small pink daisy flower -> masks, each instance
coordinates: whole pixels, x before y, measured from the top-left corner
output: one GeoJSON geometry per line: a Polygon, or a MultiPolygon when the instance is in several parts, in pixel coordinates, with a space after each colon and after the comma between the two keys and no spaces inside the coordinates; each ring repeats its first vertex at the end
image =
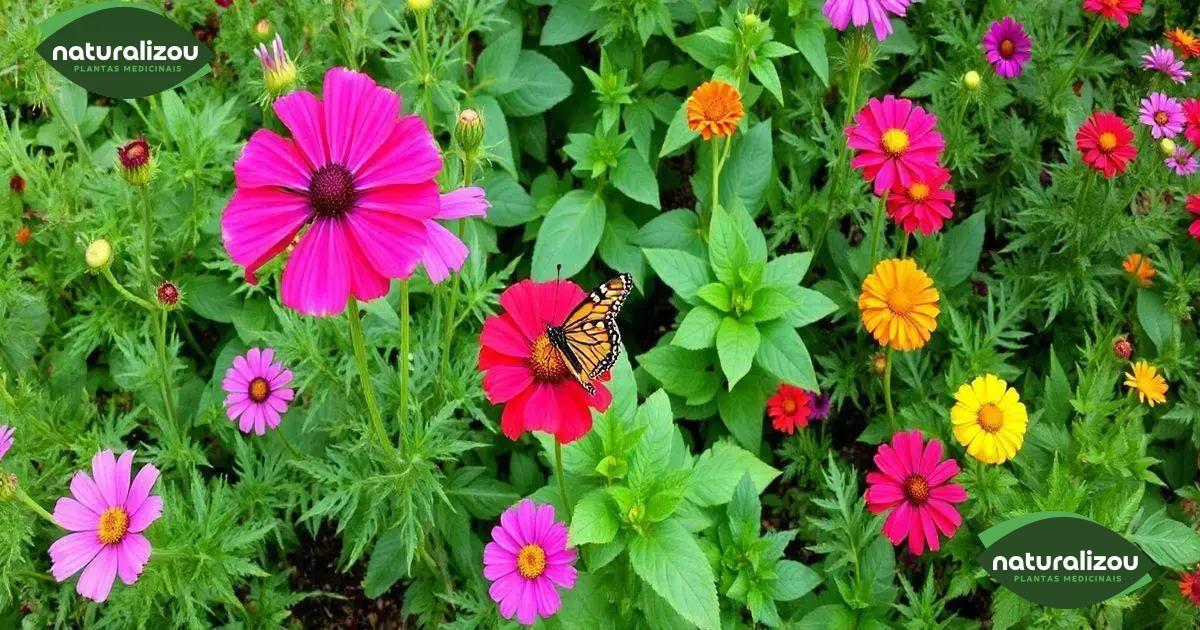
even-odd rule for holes
{"type": "Polygon", "coordinates": [[[823,12],[835,29],[845,31],[851,22],[857,27],[863,27],[870,21],[878,41],[884,41],[893,31],[890,21],[890,15],[903,17],[911,0],[826,0],[823,6],[823,12]]]}
{"type": "Polygon", "coordinates": [[[2,460],[13,444],[13,436],[15,432],[15,428],[5,425],[0,425],[0,460],[2,460]]]}
{"type": "Polygon", "coordinates": [[[239,421],[239,429],[246,434],[252,431],[262,436],[267,429],[275,429],[280,423],[282,414],[288,410],[290,401],[294,398],[294,390],[288,387],[294,375],[280,363],[274,361],[275,354],[273,349],[252,348],[244,355],[236,357],[225,375],[222,386],[227,395],[224,404],[230,421],[239,421]]]}
{"type": "Polygon", "coordinates": [[[861,170],[865,181],[874,182],[874,194],[881,196],[898,184],[907,187],[922,177],[925,172],[937,164],[945,145],[942,135],[935,129],[937,118],[906,99],[898,99],[889,94],[881,100],[873,98],[854,116],[854,123],[845,130],[848,147],[856,152],[851,166],[861,170]]]}
{"type": "Polygon", "coordinates": [[[506,619],[516,618],[521,625],[532,626],[538,618],[548,618],[556,614],[562,602],[557,587],[572,589],[577,578],[577,572],[573,565],[577,555],[575,550],[567,547],[567,526],[555,520],[555,511],[552,505],[536,505],[531,499],[524,499],[501,515],[499,524],[492,528],[492,541],[485,546],[483,560],[485,578],[492,582],[488,595],[499,605],[500,614],[506,619]]]}
{"type": "Polygon", "coordinates": [[[1154,93],[1141,101],[1139,122],[1150,127],[1152,136],[1156,139],[1175,137],[1183,130],[1186,118],[1182,105],[1177,100],[1162,93],[1154,93]]]}
{"type": "Polygon", "coordinates": [[[999,21],[993,22],[982,41],[987,60],[994,68],[998,75],[1005,78],[1015,78],[1021,74],[1024,66],[1031,58],[1031,40],[1026,34],[1021,24],[1010,17],[1006,17],[999,21]]]}
{"type": "Polygon", "coordinates": [[[1185,147],[1178,147],[1173,154],[1164,160],[1164,164],[1176,174],[1182,176],[1190,175],[1197,171],[1198,164],[1197,159],[1185,147]]]}
{"type": "Polygon", "coordinates": [[[887,214],[909,234],[918,229],[923,235],[927,236],[941,229],[945,221],[952,216],[951,208],[955,202],[955,192],[946,186],[950,179],[950,172],[940,165],[936,165],[927,170],[907,187],[897,186],[890,192],[887,203],[887,214]]]}
{"type": "Polygon", "coordinates": [[[92,476],[79,470],[72,479],[70,487],[73,498],[59,498],[52,516],[56,523],[70,532],[49,547],[52,575],[60,583],[83,569],[77,584],[77,591],[81,596],[99,602],[107,600],[116,577],[129,586],[136,582],[152,552],[151,545],[142,532],[162,515],[163,499],[150,494],[160,472],[152,465],[145,465],[134,477],[132,473],[133,451],[125,451],[118,460],[111,450],[96,453],[92,461],[92,476]]]}
{"type": "Polygon", "coordinates": [[[427,222],[440,212],[439,188],[434,179],[443,165],[438,147],[425,122],[415,115],[401,116],[401,97],[365,75],[339,66],[325,73],[322,101],[308,91],[295,91],[273,102],[274,112],[294,136],[289,140],[265,129],[254,132],[234,166],[236,191],[224,210],[221,222],[223,242],[234,263],[245,267],[248,282],[260,267],[295,244],[283,272],[281,291],[283,304],[307,315],[325,316],[342,312],[350,296],[366,302],[384,296],[390,288],[390,278],[409,278],[424,255],[427,243],[427,222]]]}
{"type": "Polygon", "coordinates": [[[472,187],[457,190],[440,196],[440,207],[433,217],[425,220],[426,234],[428,241],[427,247],[422,258],[422,263],[432,282],[436,284],[448,278],[451,272],[460,270],[469,254],[469,250],[462,240],[435,220],[451,220],[469,217],[485,217],[489,205],[482,188],[472,187]]]}
{"type": "Polygon", "coordinates": [[[1155,44],[1147,54],[1142,55],[1142,69],[1158,72],[1165,75],[1177,84],[1184,84],[1192,73],[1184,68],[1184,62],[1177,60],[1173,50],[1155,44]]]}
{"type": "Polygon", "coordinates": [[[963,520],[954,505],[965,501],[968,495],[960,485],[948,482],[961,470],[954,459],[943,460],[943,445],[938,439],[931,439],[926,445],[919,430],[894,434],[890,444],[880,445],[873,459],[879,470],[868,473],[865,501],[873,514],[888,512],[882,531],[894,545],[899,545],[907,538],[910,551],[919,556],[927,546],[933,552],[940,548],[939,533],[948,538],[954,535],[963,520]]]}
{"type": "Polygon", "coordinates": [[[1143,0],[1084,0],[1083,7],[1085,11],[1090,12],[1117,23],[1123,28],[1128,28],[1130,21],[1130,16],[1141,14],[1143,7],[1143,0]]]}

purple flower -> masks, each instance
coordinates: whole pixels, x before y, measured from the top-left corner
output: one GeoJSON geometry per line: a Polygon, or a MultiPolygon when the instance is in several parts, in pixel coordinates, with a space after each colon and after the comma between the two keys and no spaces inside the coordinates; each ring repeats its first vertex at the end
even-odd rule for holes
{"type": "Polygon", "coordinates": [[[236,358],[226,373],[221,387],[228,393],[224,403],[230,421],[237,421],[240,416],[239,429],[245,433],[253,432],[262,436],[268,428],[276,429],[294,396],[294,391],[288,387],[293,377],[292,372],[278,362],[274,362],[274,350],[270,348],[264,349],[252,348],[244,355],[236,358]]]}
{"type": "Polygon", "coordinates": [[[1164,161],[1167,167],[1173,171],[1178,175],[1183,176],[1190,175],[1196,171],[1198,167],[1197,159],[1185,148],[1178,147],[1175,152],[1164,161]]]}
{"type": "Polygon", "coordinates": [[[988,61],[1000,76],[1009,79],[1019,76],[1022,72],[1024,65],[1031,57],[1031,41],[1025,32],[1022,25],[1008,16],[1001,20],[993,23],[983,38],[982,42],[988,61]]]}
{"type": "Polygon", "coordinates": [[[810,419],[817,421],[823,420],[828,417],[830,409],[830,398],[826,395],[814,392],[811,405],[810,419]]]}
{"type": "Polygon", "coordinates": [[[889,14],[903,17],[911,0],[826,0],[823,6],[823,12],[834,28],[843,32],[852,21],[855,27],[864,27],[869,20],[879,41],[885,40],[893,31],[889,18],[889,14]]]}
{"type": "Polygon", "coordinates": [[[1139,122],[1150,127],[1152,136],[1157,139],[1174,137],[1182,131],[1186,120],[1182,105],[1176,100],[1162,93],[1154,93],[1141,101],[1139,122]]]}
{"type": "Polygon", "coordinates": [[[524,499],[500,515],[500,522],[492,530],[492,539],[483,550],[484,577],[492,582],[488,595],[499,605],[499,612],[506,620],[515,617],[521,625],[532,626],[538,618],[549,618],[559,611],[561,600],[557,588],[572,589],[579,575],[573,565],[577,554],[575,550],[567,547],[568,533],[566,525],[556,520],[553,505],[536,505],[531,499],[524,499]]]}
{"type": "Polygon", "coordinates": [[[1178,84],[1184,84],[1191,75],[1189,71],[1185,69],[1183,62],[1176,59],[1174,51],[1155,44],[1149,52],[1141,57],[1143,61],[1142,68],[1146,70],[1156,71],[1165,75],[1178,84]]]}
{"type": "Polygon", "coordinates": [[[2,460],[13,444],[13,435],[15,432],[15,428],[5,425],[0,425],[0,460],[2,460]]]}

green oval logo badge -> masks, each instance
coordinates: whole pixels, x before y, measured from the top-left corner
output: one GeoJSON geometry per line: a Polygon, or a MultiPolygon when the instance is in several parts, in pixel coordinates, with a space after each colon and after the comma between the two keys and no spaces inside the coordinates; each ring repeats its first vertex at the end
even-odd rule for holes
{"type": "Polygon", "coordinates": [[[208,72],[213,53],[190,32],[156,11],[146,7],[120,2],[103,2],[79,7],[51,17],[39,26],[44,39],[36,50],[48,63],[69,80],[89,91],[113,98],[136,98],[148,96],[180,85],[208,72]]]}
{"type": "Polygon", "coordinates": [[[1064,512],[1041,512],[1010,519],[983,532],[980,537],[986,548],[977,560],[993,578],[1017,594],[1037,604],[1058,608],[1079,608],[1093,605],[1144,586],[1152,580],[1148,574],[1155,564],[1138,546],[1111,530],[1080,515],[1064,512]]]}

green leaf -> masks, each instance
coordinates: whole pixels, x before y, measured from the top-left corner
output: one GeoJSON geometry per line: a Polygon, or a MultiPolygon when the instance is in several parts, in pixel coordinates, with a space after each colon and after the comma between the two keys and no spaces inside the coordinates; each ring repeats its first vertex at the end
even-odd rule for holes
{"type": "Polygon", "coordinates": [[[615,503],[604,489],[597,489],[590,492],[576,503],[570,525],[569,534],[570,544],[576,546],[584,544],[606,544],[615,538],[620,522],[620,517],[615,503]]]}
{"type": "Polygon", "coordinates": [[[1072,397],[1072,393],[1068,378],[1058,358],[1053,346],[1050,347],[1050,369],[1049,374],[1046,378],[1045,391],[1043,398],[1041,420],[1047,424],[1062,425],[1067,421],[1070,415],[1071,409],[1070,401],[1072,397]]]}
{"type": "Polygon", "coordinates": [[[690,300],[695,297],[697,290],[710,282],[709,267],[703,260],[689,253],[677,250],[651,248],[643,250],[647,260],[658,276],[683,299],[690,300]]]}
{"type": "Polygon", "coordinates": [[[520,52],[511,80],[520,87],[499,97],[500,105],[507,114],[517,117],[531,116],[542,113],[567,98],[572,90],[572,82],[558,67],[554,62],[540,53],[526,50],[520,52]]]}
{"type": "Polygon", "coordinates": [[[784,96],[778,73],[773,63],[769,57],[761,56],[754,59],[749,65],[749,69],[752,74],[776,99],[781,105],[784,104],[784,96]]]}
{"type": "Polygon", "coordinates": [[[694,308],[690,311],[685,316],[672,340],[673,345],[693,350],[701,350],[713,347],[715,343],[717,332],[722,320],[722,314],[713,308],[702,305],[694,308]]]}
{"type": "Polygon", "coordinates": [[[1200,561],[1200,533],[1187,525],[1167,517],[1165,508],[1150,515],[1134,525],[1133,530],[1129,535],[1129,540],[1142,548],[1157,564],[1174,569],[1191,569],[1200,561]]]}
{"type": "Polygon", "coordinates": [[[814,368],[808,351],[802,339],[790,325],[783,322],[776,322],[761,328],[761,341],[755,357],[757,364],[782,382],[813,391],[818,389],[814,368]]]}
{"type": "Polygon", "coordinates": [[[501,171],[494,171],[481,184],[486,192],[486,196],[490,204],[486,218],[488,222],[501,227],[511,227],[523,224],[537,217],[537,210],[529,193],[508,173],[501,171]]]}
{"type": "Polygon", "coordinates": [[[732,309],[731,293],[728,287],[720,282],[712,282],[701,287],[696,291],[696,296],[708,304],[722,312],[729,313],[732,309]]]}
{"type": "Polygon", "coordinates": [[[758,330],[752,323],[740,321],[732,317],[725,317],[721,323],[717,333],[716,343],[718,355],[722,368],[731,390],[749,371],[755,355],[759,348],[761,335],[758,330]]]}
{"type": "Polygon", "coordinates": [[[774,384],[768,376],[755,369],[729,391],[721,391],[717,393],[717,401],[718,411],[722,421],[736,441],[752,451],[758,452],[762,437],[765,405],[774,388],[774,384]]]}
{"type": "Polygon", "coordinates": [[[535,279],[550,280],[558,275],[557,265],[562,264],[561,273],[562,277],[570,277],[582,270],[593,254],[601,237],[606,221],[606,210],[601,198],[590,190],[574,190],[563,196],[549,211],[539,230],[532,260],[532,274],[535,279]]]}
{"type": "Polygon", "coordinates": [[[735,490],[727,509],[728,518],[730,527],[736,537],[751,536],[757,537],[760,528],[761,506],[758,497],[758,490],[748,473],[743,475],[735,490]]]}
{"type": "Polygon", "coordinates": [[[946,232],[943,241],[942,263],[934,274],[936,286],[942,294],[966,280],[976,270],[981,253],[985,234],[985,211],[980,210],[946,232]]]}
{"type": "Polygon", "coordinates": [[[813,69],[826,87],[830,86],[829,79],[829,64],[826,49],[825,33],[822,22],[815,15],[813,19],[796,25],[793,32],[795,43],[801,54],[813,69]]]}
{"type": "Polygon", "coordinates": [[[748,246],[732,216],[720,206],[713,208],[709,230],[709,260],[714,273],[720,282],[731,287],[736,286],[739,271],[749,263],[748,246]]]}
{"type": "Polygon", "coordinates": [[[686,398],[693,404],[701,404],[710,400],[716,393],[719,386],[715,373],[707,370],[709,363],[704,353],[662,343],[638,357],[638,363],[648,373],[661,383],[666,391],[686,398]]]}
{"type": "Polygon", "coordinates": [[[598,252],[602,260],[613,269],[630,273],[633,277],[635,285],[641,291],[645,281],[645,262],[641,249],[632,243],[637,231],[637,225],[622,213],[614,213],[605,224],[604,232],[598,245],[598,252]]]}
{"type": "Polygon", "coordinates": [[[668,127],[662,146],[659,152],[659,157],[663,157],[679,151],[700,135],[688,126],[686,114],[686,102],[680,104],[668,127]]]}
{"type": "Polygon", "coordinates": [[[682,37],[676,39],[676,45],[703,66],[710,70],[714,70],[723,65],[730,65],[734,55],[737,36],[732,30],[722,26],[714,26],[703,31],[682,37]]]}
{"type": "Polygon", "coordinates": [[[821,576],[807,566],[798,562],[784,559],[779,561],[776,567],[777,577],[772,586],[771,597],[777,601],[792,601],[808,593],[821,582],[821,576]]]}
{"type": "Polygon", "coordinates": [[[479,56],[475,69],[476,86],[482,93],[497,96],[510,92],[520,87],[514,80],[514,73],[521,49],[521,29],[513,28],[492,40],[479,56]]]}
{"type": "Polygon", "coordinates": [[[399,526],[384,533],[377,541],[366,571],[363,585],[364,593],[371,598],[377,598],[386,592],[400,579],[408,575],[413,557],[413,550],[409,533],[399,526]]]}
{"type": "Polygon", "coordinates": [[[1162,297],[1158,293],[1144,289],[1138,290],[1136,307],[1139,323],[1161,354],[1176,336],[1175,320],[1167,310],[1162,297]]]}
{"type": "Polygon", "coordinates": [[[792,253],[772,259],[767,265],[763,277],[763,283],[781,286],[796,286],[801,283],[811,263],[812,257],[812,252],[792,253]]]}
{"type": "Polygon", "coordinates": [[[186,302],[188,308],[205,318],[216,322],[231,323],[233,314],[241,309],[242,302],[230,288],[229,283],[223,278],[211,275],[199,275],[180,282],[180,290],[186,302]]]}
{"type": "Polygon", "coordinates": [[[475,107],[480,110],[481,117],[485,121],[483,145],[486,149],[488,156],[502,167],[513,177],[517,176],[514,157],[514,153],[506,118],[499,102],[493,96],[478,96],[474,100],[475,107]]]}
{"type": "Polygon", "coordinates": [[[764,286],[753,293],[753,307],[743,316],[744,320],[756,323],[768,322],[779,318],[790,311],[800,306],[793,298],[790,293],[774,286],[764,286]]]}
{"type": "Polygon", "coordinates": [[[636,149],[626,148],[621,153],[613,177],[613,182],[617,189],[632,199],[639,202],[661,209],[657,177],[647,162],[636,149]]]}
{"type": "Polygon", "coordinates": [[[674,520],[666,520],[655,525],[646,535],[636,537],[629,546],[630,562],[637,575],[643,580],[678,613],[686,619],[705,630],[717,630],[720,626],[719,606],[713,573],[708,561],[694,537],[674,520]]]}
{"type": "Polygon", "coordinates": [[[551,9],[541,32],[540,46],[555,46],[575,41],[593,32],[605,23],[606,12],[591,9],[594,0],[558,0],[551,9]]]}
{"type": "Polygon", "coordinates": [[[771,120],[767,119],[751,127],[745,134],[741,134],[721,172],[720,179],[720,196],[721,205],[730,208],[734,207],[734,196],[738,199],[745,211],[751,214],[757,213],[764,203],[766,190],[772,178],[773,170],[773,148],[771,120]]]}
{"type": "Polygon", "coordinates": [[[717,442],[700,456],[696,461],[685,497],[700,506],[714,506],[728,503],[733,497],[735,489],[744,475],[749,475],[754,484],[757,493],[761,493],[781,472],[763,462],[749,452],[730,442],[722,440],[717,442]]]}
{"type": "Polygon", "coordinates": [[[797,305],[794,309],[785,314],[784,319],[789,325],[796,328],[806,326],[819,320],[837,311],[839,307],[834,301],[817,291],[802,287],[791,287],[788,291],[797,305]]]}
{"type": "Polygon", "coordinates": [[[640,228],[634,241],[638,245],[644,248],[667,249],[681,250],[699,256],[704,251],[701,242],[698,216],[690,210],[677,209],[660,214],[646,223],[640,228]]]}

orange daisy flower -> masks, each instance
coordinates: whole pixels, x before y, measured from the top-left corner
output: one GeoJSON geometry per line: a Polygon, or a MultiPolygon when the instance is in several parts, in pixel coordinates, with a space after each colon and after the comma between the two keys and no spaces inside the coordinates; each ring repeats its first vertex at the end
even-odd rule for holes
{"type": "Polygon", "coordinates": [[[938,291],[933,286],[933,280],[910,259],[886,259],[877,263],[872,273],[864,280],[858,302],[862,323],[880,344],[896,350],[912,350],[920,348],[930,339],[932,331],[936,329],[936,319],[940,312],[938,291]]]}
{"type": "Polygon", "coordinates": [[[733,85],[720,81],[710,81],[702,84],[691,94],[686,103],[686,115],[689,128],[701,134],[705,141],[710,140],[712,136],[725,137],[731,136],[744,114],[740,93],[733,85]]]}
{"type": "Polygon", "coordinates": [[[1193,57],[1200,57],[1200,40],[1188,30],[1177,27],[1165,33],[1165,37],[1169,40],[1181,57],[1185,59],[1193,57]]]}
{"type": "Polygon", "coordinates": [[[1139,253],[1131,253],[1124,261],[1122,266],[1125,271],[1131,275],[1133,280],[1140,286],[1144,288],[1151,286],[1153,277],[1158,273],[1153,267],[1150,260],[1139,253]]]}
{"type": "Polygon", "coordinates": [[[1159,373],[1157,368],[1146,361],[1139,361],[1131,364],[1131,372],[1126,372],[1124,384],[1132,391],[1137,393],[1139,401],[1147,404],[1152,407],[1157,404],[1165,402],[1169,386],[1164,377],[1159,373]]]}

